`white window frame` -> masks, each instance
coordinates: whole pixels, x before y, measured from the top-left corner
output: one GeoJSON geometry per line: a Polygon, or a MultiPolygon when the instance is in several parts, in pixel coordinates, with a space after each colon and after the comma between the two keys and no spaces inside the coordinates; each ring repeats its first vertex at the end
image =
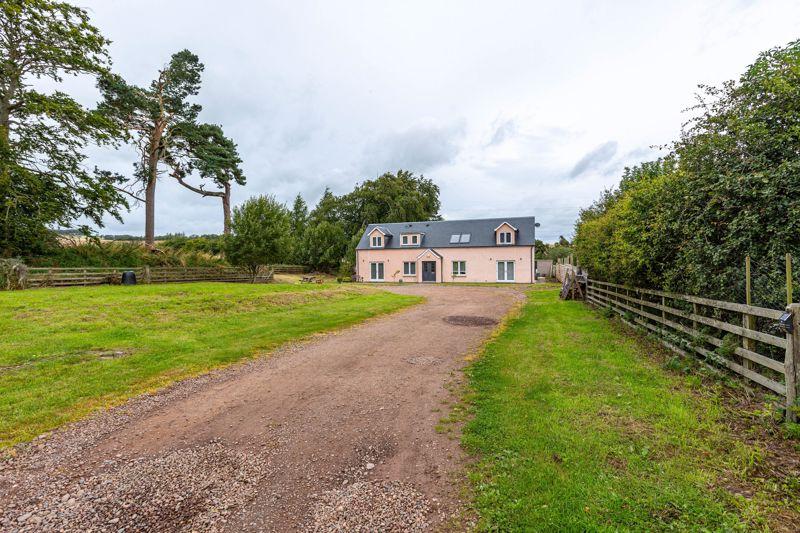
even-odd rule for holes
{"type": "Polygon", "coordinates": [[[405,234],[401,236],[401,246],[410,246],[414,247],[419,246],[419,234],[405,234]]]}
{"type": "Polygon", "coordinates": [[[382,248],[383,246],[383,236],[381,235],[373,235],[371,238],[371,247],[374,248],[382,248]]]}
{"type": "Polygon", "coordinates": [[[385,269],[384,262],[370,262],[370,281],[385,281],[385,269]],[[376,277],[379,272],[382,277],[376,277]],[[373,271],[373,265],[375,265],[374,272],[373,271]]]}
{"type": "Polygon", "coordinates": [[[403,276],[416,276],[416,261],[403,261],[403,276]]]}
{"type": "Polygon", "coordinates": [[[496,267],[497,282],[504,283],[514,283],[516,279],[516,268],[515,261],[511,260],[498,260],[496,267]],[[511,279],[508,279],[508,265],[509,263],[513,265],[512,269],[513,275],[511,279]],[[501,263],[503,264],[503,279],[500,279],[500,272],[499,268],[501,263]]]}
{"type": "Polygon", "coordinates": [[[499,232],[499,244],[504,245],[509,245],[513,244],[513,241],[512,232],[508,231],[502,231],[504,232],[499,232]]]}
{"type": "Polygon", "coordinates": [[[452,260],[452,272],[453,276],[457,277],[466,276],[467,272],[466,261],[462,260],[452,260]]]}

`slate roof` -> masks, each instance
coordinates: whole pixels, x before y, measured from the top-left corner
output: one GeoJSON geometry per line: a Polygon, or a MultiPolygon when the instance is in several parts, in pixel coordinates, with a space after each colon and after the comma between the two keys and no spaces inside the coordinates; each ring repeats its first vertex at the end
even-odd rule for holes
{"type": "Polygon", "coordinates": [[[516,245],[529,246],[534,245],[534,231],[535,217],[518,217],[483,219],[435,221],[372,224],[368,225],[359,242],[357,249],[370,249],[368,235],[377,227],[381,228],[384,232],[393,236],[386,239],[384,248],[390,249],[409,248],[409,246],[401,246],[401,235],[405,233],[419,233],[424,234],[418,248],[445,248],[501,246],[496,244],[494,230],[505,221],[517,229],[516,236],[516,245]],[[450,243],[453,234],[470,234],[469,243],[450,243]]]}

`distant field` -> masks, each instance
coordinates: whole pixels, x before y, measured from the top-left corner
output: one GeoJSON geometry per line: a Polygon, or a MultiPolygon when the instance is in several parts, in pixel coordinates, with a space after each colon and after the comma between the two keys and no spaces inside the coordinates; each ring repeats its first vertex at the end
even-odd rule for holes
{"type": "Polygon", "coordinates": [[[29,439],[41,433],[77,419],[98,408],[116,404],[133,395],[162,387],[171,382],[246,358],[264,354],[283,343],[345,326],[419,302],[417,297],[403,296],[352,285],[321,285],[192,283],[168,285],[111,286],[0,292],[0,448],[29,439]]]}

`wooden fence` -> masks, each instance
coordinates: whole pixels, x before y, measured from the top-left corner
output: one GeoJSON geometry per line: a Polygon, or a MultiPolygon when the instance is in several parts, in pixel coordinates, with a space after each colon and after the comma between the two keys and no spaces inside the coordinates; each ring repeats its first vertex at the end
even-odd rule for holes
{"type": "MultiPolygon", "coordinates": [[[[61,268],[33,267],[27,268],[27,275],[21,284],[26,288],[49,287],[84,286],[108,284],[121,284],[122,272],[129,271],[134,272],[138,283],[160,283],[206,281],[247,282],[253,281],[251,275],[243,269],[227,267],[107,267],[61,268]]],[[[264,268],[254,281],[265,282],[271,280],[274,272],[273,268],[264,268]]]]}
{"type": "MultiPolygon", "coordinates": [[[[659,336],[662,343],[673,351],[686,355],[693,352],[775,392],[783,398],[787,407],[796,406],[798,379],[797,365],[800,353],[800,304],[792,304],[784,311],[661,291],[629,287],[590,279],[587,283],[586,297],[590,303],[613,310],[629,323],[643,327],[659,336]],[[791,327],[778,328],[778,322],[786,313],[790,313],[791,327]]],[[[795,409],[787,409],[787,419],[795,421],[795,409]]]]}
{"type": "Polygon", "coordinates": [[[308,267],[301,265],[297,265],[278,264],[270,266],[276,274],[299,274],[308,272],[308,267]]]}

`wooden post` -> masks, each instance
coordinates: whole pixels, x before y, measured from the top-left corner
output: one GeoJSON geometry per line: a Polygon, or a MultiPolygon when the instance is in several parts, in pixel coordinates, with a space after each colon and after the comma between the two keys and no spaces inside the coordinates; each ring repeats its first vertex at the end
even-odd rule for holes
{"type": "Polygon", "coordinates": [[[787,301],[787,305],[791,305],[793,302],[792,274],[792,258],[790,253],[786,253],[786,281],[787,301]]]}
{"type": "MultiPolygon", "coordinates": [[[[746,303],[748,306],[752,305],[751,296],[751,259],[748,254],[745,259],[746,288],[746,303]]],[[[742,325],[744,328],[754,330],[755,328],[755,317],[747,314],[742,314],[742,325]]],[[[755,351],[755,341],[747,337],[742,337],[742,347],[751,351],[755,351]]],[[[748,369],[752,369],[752,362],[746,358],[742,358],[744,368],[748,369]]]]}
{"type": "Polygon", "coordinates": [[[786,310],[792,314],[792,333],[787,333],[786,336],[785,375],[786,393],[786,420],[790,422],[794,422],[798,419],[794,409],[797,396],[797,385],[798,381],[797,370],[797,361],[800,356],[800,304],[790,304],[786,310]]]}
{"type": "Polygon", "coordinates": [[[145,265],[143,269],[143,281],[146,285],[151,283],[151,274],[149,265],[145,265]]]}

